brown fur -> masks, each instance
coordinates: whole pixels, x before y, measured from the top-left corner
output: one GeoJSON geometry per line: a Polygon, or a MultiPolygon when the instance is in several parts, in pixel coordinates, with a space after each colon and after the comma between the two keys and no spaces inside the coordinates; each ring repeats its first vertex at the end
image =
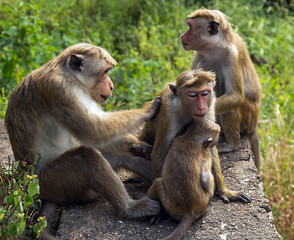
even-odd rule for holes
{"type": "MultiPolygon", "coordinates": [[[[207,72],[199,69],[181,73],[177,79],[176,84],[172,86],[173,91],[167,86],[159,93],[162,100],[162,104],[158,114],[155,118],[148,121],[139,136],[140,139],[145,141],[154,147],[153,148],[151,156],[153,173],[156,178],[162,177],[162,169],[167,155],[175,137],[182,134],[183,130],[195,117],[195,113],[197,109],[197,102],[189,98],[185,93],[188,90],[210,89],[211,93],[208,99],[205,99],[206,111],[204,116],[214,122],[214,103],[215,99],[213,91],[215,75],[211,72],[207,72]]],[[[223,201],[228,202],[231,200],[240,200],[244,202],[250,202],[251,198],[246,193],[231,191],[225,185],[222,174],[220,164],[218,153],[216,147],[213,147],[211,151],[213,158],[213,167],[212,171],[215,179],[216,189],[220,197],[223,201]]]]}
{"type": "Polygon", "coordinates": [[[238,149],[240,145],[240,133],[248,136],[252,150],[254,154],[256,167],[259,169],[260,163],[258,128],[257,129],[261,100],[261,85],[242,38],[233,30],[227,16],[218,10],[199,9],[189,15],[187,21],[190,27],[189,30],[182,35],[182,41],[183,45],[186,50],[195,50],[196,52],[192,67],[193,69],[198,68],[215,72],[217,82],[215,90],[217,98],[215,106],[215,111],[220,117],[220,123],[227,142],[218,144],[218,148],[219,152],[226,152],[238,149]],[[209,34],[212,22],[219,24],[213,35],[209,34]]]}
{"type": "MultiPolygon", "coordinates": [[[[109,69],[113,68],[116,62],[105,49],[89,44],[76,44],[63,51],[60,55],[31,73],[17,86],[11,96],[6,113],[5,122],[16,161],[24,160],[32,164],[37,154],[42,155],[37,169],[40,185],[41,198],[56,205],[89,201],[95,199],[99,194],[111,203],[119,215],[126,217],[135,218],[158,213],[160,204],[147,198],[136,200],[130,198],[121,181],[113,170],[114,169],[123,167],[139,174],[149,183],[153,180],[150,162],[141,157],[131,155],[131,151],[136,154],[144,156],[145,152],[150,152],[151,146],[139,140],[129,133],[135,130],[156,114],[161,102],[159,98],[146,104],[143,109],[112,112],[104,112],[97,106],[96,102],[102,103],[112,94],[113,86],[108,74],[109,69]],[[82,146],[76,146],[73,138],[77,139],[82,146]]],[[[44,214],[53,212],[45,209],[44,214]]],[[[52,215],[47,217],[52,220],[52,215]]]]}
{"type": "Polygon", "coordinates": [[[206,118],[200,121],[193,120],[184,135],[175,138],[166,158],[163,168],[162,178],[156,178],[148,192],[148,197],[155,199],[160,199],[164,207],[171,216],[181,219],[179,225],[172,234],[164,239],[181,239],[187,233],[189,228],[194,220],[200,217],[204,214],[210,198],[214,192],[214,179],[211,172],[212,162],[212,155],[210,149],[217,142],[220,130],[219,126],[206,118]],[[207,144],[205,143],[211,141],[207,144]]]}

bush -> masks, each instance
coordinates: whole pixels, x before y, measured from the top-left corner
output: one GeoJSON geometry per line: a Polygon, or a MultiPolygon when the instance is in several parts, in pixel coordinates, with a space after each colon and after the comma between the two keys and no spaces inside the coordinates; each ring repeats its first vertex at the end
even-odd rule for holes
{"type": "Polygon", "coordinates": [[[19,166],[19,162],[16,163],[9,161],[8,166],[0,162],[0,177],[1,181],[0,190],[0,222],[1,228],[0,239],[14,239],[19,236],[25,239],[31,239],[38,238],[43,228],[46,227],[46,222],[45,217],[39,217],[37,218],[40,207],[39,188],[39,184],[37,176],[34,172],[34,167],[31,165],[28,171],[21,170],[19,166]]]}

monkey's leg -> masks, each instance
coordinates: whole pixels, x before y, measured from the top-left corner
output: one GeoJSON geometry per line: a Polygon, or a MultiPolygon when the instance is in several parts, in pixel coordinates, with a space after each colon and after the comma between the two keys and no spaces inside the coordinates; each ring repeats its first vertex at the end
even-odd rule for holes
{"type": "Polygon", "coordinates": [[[160,209],[159,203],[146,197],[139,200],[133,200],[128,194],[123,184],[106,159],[101,154],[98,150],[82,146],[78,148],[68,151],[52,162],[43,170],[39,174],[41,196],[45,199],[58,204],[71,203],[93,200],[99,195],[109,201],[119,215],[123,217],[133,218],[137,218],[145,216],[154,215],[158,213],[160,209]]]}
{"type": "Polygon", "coordinates": [[[213,163],[212,168],[212,172],[214,176],[215,182],[216,191],[217,191],[220,197],[225,203],[229,203],[231,201],[229,200],[237,201],[241,201],[247,203],[251,202],[252,198],[247,194],[243,192],[239,191],[238,192],[236,191],[228,190],[224,182],[223,176],[221,170],[220,162],[218,152],[216,147],[213,147],[211,151],[212,151],[213,163]]]}
{"type": "MultiPolygon", "coordinates": [[[[165,191],[163,185],[163,178],[156,178],[151,186],[148,190],[147,195],[150,198],[156,200],[160,200],[163,205],[166,198],[166,196],[165,191]]],[[[161,208],[161,210],[159,214],[151,217],[149,220],[149,224],[153,224],[157,225],[167,214],[167,212],[163,209],[165,208],[161,208]]]]}
{"type": "Polygon", "coordinates": [[[233,151],[239,149],[240,145],[240,119],[239,115],[236,111],[233,111],[222,114],[220,118],[221,123],[221,127],[224,133],[226,140],[226,142],[217,144],[217,148],[219,152],[220,153],[233,151]]]}
{"type": "Polygon", "coordinates": [[[107,159],[111,166],[114,170],[122,168],[126,169],[135,173],[140,177],[144,180],[143,181],[150,185],[151,185],[154,179],[151,165],[151,161],[147,160],[143,158],[131,155],[129,152],[116,152],[118,153],[104,152],[103,150],[102,155],[103,155],[105,159],[107,159]]]}
{"type": "Polygon", "coordinates": [[[161,199],[159,197],[159,192],[161,191],[162,185],[162,180],[164,179],[160,178],[156,178],[153,182],[153,183],[149,189],[148,188],[147,196],[152,199],[157,200],[161,199]]]}

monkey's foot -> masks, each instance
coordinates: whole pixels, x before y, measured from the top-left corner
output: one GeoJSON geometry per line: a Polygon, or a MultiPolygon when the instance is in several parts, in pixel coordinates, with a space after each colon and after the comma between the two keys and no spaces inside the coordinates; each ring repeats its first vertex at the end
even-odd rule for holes
{"type": "Polygon", "coordinates": [[[156,215],[147,217],[148,224],[151,225],[158,225],[160,221],[164,219],[164,218],[168,216],[168,212],[162,207],[164,206],[161,206],[161,211],[156,215]]]}
{"type": "Polygon", "coordinates": [[[222,194],[219,194],[220,198],[226,203],[229,203],[231,201],[240,201],[246,203],[250,203],[252,200],[251,196],[249,194],[242,192],[238,192],[229,190],[225,190],[222,194]]]}
{"type": "Polygon", "coordinates": [[[239,146],[233,146],[226,143],[219,143],[215,146],[217,147],[218,153],[224,153],[231,152],[235,151],[239,149],[239,146]]]}
{"type": "Polygon", "coordinates": [[[160,211],[160,203],[157,201],[149,199],[151,198],[145,197],[143,198],[138,200],[134,200],[130,203],[129,203],[126,216],[124,217],[133,218],[141,218],[146,216],[150,216],[157,215],[160,211]]]}

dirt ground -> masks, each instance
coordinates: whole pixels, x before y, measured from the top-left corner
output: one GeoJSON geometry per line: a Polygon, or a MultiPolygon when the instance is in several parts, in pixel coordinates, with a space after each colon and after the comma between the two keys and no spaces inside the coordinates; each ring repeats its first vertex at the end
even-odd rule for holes
{"type": "MultiPolygon", "coordinates": [[[[221,163],[226,185],[229,189],[243,191],[251,195],[253,200],[250,204],[245,204],[238,202],[232,202],[228,204],[223,203],[217,196],[213,197],[207,209],[206,215],[202,218],[194,222],[188,234],[185,239],[199,239],[203,240],[214,239],[226,240],[245,239],[251,240],[262,239],[282,239],[275,228],[271,210],[268,199],[264,194],[262,181],[254,165],[251,151],[247,149],[248,145],[244,138],[242,144],[243,148],[237,151],[226,154],[221,154],[221,163]]],[[[177,227],[178,223],[169,217],[164,218],[158,225],[149,225],[147,220],[131,220],[118,217],[111,206],[101,198],[97,201],[85,204],[73,205],[63,211],[57,235],[58,239],[102,239],[120,239],[135,240],[142,239],[154,240],[163,238],[172,232],[177,227]]],[[[124,171],[119,174],[131,196],[135,198],[140,195],[146,194],[147,186],[134,176],[124,171]],[[137,181],[128,181],[128,179],[134,179],[137,181]]],[[[8,157],[13,158],[7,135],[5,131],[3,121],[0,120],[0,161],[7,161],[8,157]]]]}

